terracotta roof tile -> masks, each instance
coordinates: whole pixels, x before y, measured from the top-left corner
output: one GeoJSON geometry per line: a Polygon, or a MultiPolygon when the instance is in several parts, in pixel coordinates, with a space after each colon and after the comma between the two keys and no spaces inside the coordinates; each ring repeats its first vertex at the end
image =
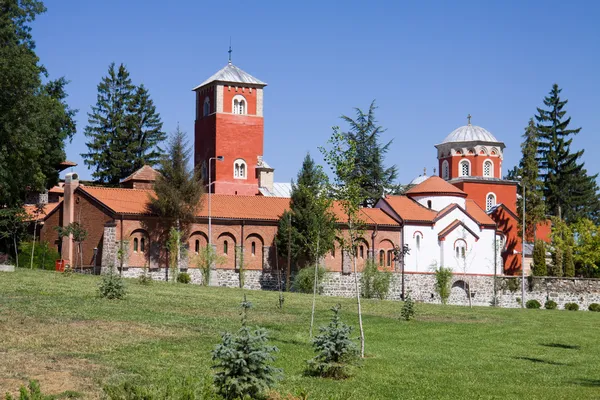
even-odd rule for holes
{"type": "Polygon", "coordinates": [[[495,225],[495,223],[492,219],[475,201],[471,199],[466,199],[466,209],[467,213],[473,217],[477,222],[483,225],[495,225]]]}
{"type": "MultiPolygon", "coordinates": [[[[62,202],[58,202],[56,203],[49,203],[44,205],[43,213],[37,215],[38,222],[40,220],[44,220],[46,216],[59,206],[62,202]]],[[[36,206],[34,205],[25,205],[24,208],[26,212],[29,216],[30,217],[30,221],[34,221],[36,217],[36,212],[35,214],[36,206]]]]}
{"type": "Polygon", "coordinates": [[[64,194],[64,187],[58,186],[54,186],[47,192],[52,193],[64,194]]]}
{"type": "MultiPolygon", "coordinates": [[[[374,224],[392,226],[399,226],[399,223],[389,215],[383,210],[378,208],[362,208],[360,211],[359,217],[365,224],[369,225],[374,224]]],[[[339,202],[334,202],[332,206],[332,210],[336,217],[339,222],[345,222],[347,218],[342,206],[339,202]]]]}
{"type": "Polygon", "coordinates": [[[157,176],[161,174],[149,165],[145,165],[139,169],[129,176],[122,180],[122,182],[125,182],[133,180],[140,181],[156,181],[157,176]]]}
{"type": "Polygon", "coordinates": [[[434,195],[442,195],[457,196],[466,197],[467,194],[453,185],[447,182],[443,179],[437,176],[431,176],[426,180],[408,190],[406,194],[410,196],[431,194],[434,195]]]}
{"type": "Polygon", "coordinates": [[[438,212],[427,208],[406,196],[401,195],[399,196],[388,196],[384,199],[390,206],[404,221],[411,222],[426,222],[433,223],[433,222],[438,212]]]}

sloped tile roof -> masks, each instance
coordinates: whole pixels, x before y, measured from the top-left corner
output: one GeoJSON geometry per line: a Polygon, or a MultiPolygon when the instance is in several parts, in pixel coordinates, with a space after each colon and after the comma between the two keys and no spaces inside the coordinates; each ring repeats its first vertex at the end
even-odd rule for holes
{"type": "MultiPolygon", "coordinates": [[[[37,220],[40,221],[40,220],[44,220],[46,216],[56,209],[61,203],[62,202],[59,202],[55,203],[49,203],[44,205],[43,211],[41,214],[37,215],[37,220]]],[[[35,214],[36,206],[34,205],[27,205],[23,207],[30,218],[30,221],[34,221],[36,218],[36,212],[35,214]]]]}
{"type": "Polygon", "coordinates": [[[145,165],[139,169],[129,176],[123,179],[122,182],[127,182],[132,180],[139,181],[155,181],[157,177],[161,174],[149,165],[145,165]]]}
{"type": "Polygon", "coordinates": [[[467,194],[453,185],[447,182],[443,179],[437,176],[432,176],[427,179],[421,183],[413,187],[405,193],[410,196],[423,195],[438,195],[455,196],[466,197],[467,194]]]}
{"type": "Polygon", "coordinates": [[[476,221],[482,225],[490,225],[495,226],[495,222],[475,201],[471,199],[466,199],[466,209],[467,213],[473,217],[476,221]]]}
{"type": "Polygon", "coordinates": [[[58,186],[54,186],[47,192],[51,193],[64,194],[64,187],[58,186]]]}
{"type": "Polygon", "coordinates": [[[266,86],[267,84],[254,77],[236,66],[230,63],[227,65],[212,76],[193,89],[194,90],[198,89],[210,83],[215,82],[237,83],[257,85],[260,86],[266,86]]]}
{"type": "Polygon", "coordinates": [[[433,222],[438,212],[427,208],[406,196],[400,195],[388,196],[384,199],[395,212],[406,222],[424,222],[433,223],[433,222]]]}
{"type": "Polygon", "coordinates": [[[449,225],[441,231],[439,232],[438,236],[439,240],[444,238],[453,231],[460,226],[461,226],[470,233],[478,240],[479,236],[465,225],[463,222],[457,219],[458,220],[455,220],[449,225]]]}
{"type": "MultiPolygon", "coordinates": [[[[377,208],[361,208],[360,210],[359,217],[365,224],[370,225],[375,224],[379,225],[394,226],[399,226],[399,223],[384,211],[384,210],[377,208]]],[[[336,217],[339,222],[343,223],[347,221],[347,216],[340,202],[334,202],[332,206],[332,210],[336,217]]]]}

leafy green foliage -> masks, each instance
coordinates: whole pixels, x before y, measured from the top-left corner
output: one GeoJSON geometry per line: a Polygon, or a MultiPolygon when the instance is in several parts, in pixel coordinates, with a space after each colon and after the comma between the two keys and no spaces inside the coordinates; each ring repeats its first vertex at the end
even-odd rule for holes
{"type": "Polygon", "coordinates": [[[588,306],[588,310],[594,312],[600,312],[600,304],[596,303],[592,303],[588,306]]]}
{"type": "Polygon", "coordinates": [[[519,288],[519,280],[516,278],[507,278],[505,281],[507,289],[511,292],[513,293],[517,291],[519,288]]]}
{"type": "MultiPolygon", "coordinates": [[[[314,282],[315,278],[315,268],[310,266],[303,268],[295,275],[292,287],[294,291],[302,293],[313,293],[314,282]]],[[[318,282],[322,283],[317,285],[317,293],[321,294],[323,291],[323,286],[322,284],[326,271],[325,267],[318,267],[317,272],[317,276],[318,282]]]]}
{"type": "Polygon", "coordinates": [[[102,183],[118,185],[121,180],[147,164],[152,166],[156,164],[162,151],[159,144],[166,139],[166,135],[162,130],[162,122],[147,89],[142,85],[138,87],[133,85],[128,72],[122,63],[116,70],[114,62],[108,68],[108,76],[103,77],[98,87],[97,105],[92,107],[92,112],[88,114],[88,123],[84,132],[89,139],[87,143],[88,152],[80,155],[84,158],[85,164],[95,169],[92,176],[102,183]]]}
{"type": "Polygon", "coordinates": [[[357,362],[358,352],[356,345],[352,340],[350,336],[352,328],[341,321],[340,314],[341,305],[338,304],[331,309],[333,315],[330,323],[326,326],[319,327],[320,334],[313,339],[313,346],[317,355],[312,359],[308,361],[308,367],[307,372],[312,375],[341,379],[347,378],[350,374],[349,368],[357,362]]]}
{"type": "Polygon", "coordinates": [[[533,299],[526,301],[526,308],[531,309],[537,309],[541,308],[541,306],[540,302],[534,299],[533,299]]]}
{"type": "Polygon", "coordinates": [[[552,261],[550,266],[548,269],[548,276],[562,277],[563,273],[562,266],[563,268],[563,251],[561,247],[555,247],[552,252],[552,261]]]}
{"type": "Polygon", "coordinates": [[[19,206],[10,208],[0,208],[0,248],[10,249],[12,247],[15,262],[17,267],[19,267],[18,243],[26,234],[26,230],[28,217],[23,208],[19,206]]]}
{"type": "Polygon", "coordinates": [[[534,276],[547,276],[548,272],[546,262],[546,252],[545,243],[541,240],[536,240],[534,244],[533,253],[533,266],[532,271],[534,276]]]}
{"type": "Polygon", "coordinates": [[[60,226],[55,227],[58,233],[59,239],[71,236],[73,241],[77,244],[77,249],[76,260],[75,265],[77,265],[77,261],[82,268],[83,264],[82,243],[87,239],[88,233],[86,229],[78,222],[73,222],[68,225],[64,227],[60,226]]]}
{"type": "Polygon", "coordinates": [[[411,296],[408,292],[402,308],[401,313],[401,318],[406,321],[408,321],[415,318],[415,306],[411,296]]]}
{"type": "Polygon", "coordinates": [[[32,0],[5,0],[0,3],[0,182],[0,208],[9,207],[17,207],[28,191],[41,191],[58,183],[58,174],[57,167],[65,158],[65,140],[73,137],[76,131],[74,116],[77,110],[70,109],[65,101],[67,96],[65,89],[68,82],[65,78],[50,80],[47,69],[43,66],[35,52],[35,44],[31,34],[31,25],[37,16],[46,11],[42,1],[32,0]]]}
{"type": "Polygon", "coordinates": [[[564,306],[565,310],[574,311],[578,311],[579,309],[579,305],[576,303],[575,303],[569,302],[571,303],[566,303],[564,306]]]}
{"type": "Polygon", "coordinates": [[[372,259],[368,259],[366,262],[360,279],[361,283],[361,295],[365,298],[377,298],[382,300],[386,298],[389,292],[389,288],[393,277],[392,272],[386,269],[382,271],[378,268],[377,263],[372,259]]]}
{"type": "Polygon", "coordinates": [[[451,292],[451,288],[450,286],[452,279],[453,274],[451,268],[447,268],[442,266],[440,266],[434,269],[435,277],[435,291],[440,297],[442,304],[446,304],[451,292]]]}
{"type": "Polygon", "coordinates": [[[557,304],[555,301],[551,300],[547,300],[544,305],[544,308],[550,310],[558,309],[557,308],[557,304]]]}
{"type": "Polygon", "coordinates": [[[38,381],[32,380],[29,383],[27,389],[25,386],[21,386],[19,391],[19,395],[18,399],[15,399],[11,394],[7,393],[5,398],[6,400],[54,400],[55,396],[44,395],[41,391],[41,389],[38,381]]]}
{"type": "Polygon", "coordinates": [[[177,281],[178,283],[187,284],[191,283],[191,279],[190,275],[186,272],[182,272],[177,275],[177,281]]]}
{"type": "Polygon", "coordinates": [[[21,242],[19,246],[20,250],[19,257],[19,264],[22,268],[29,265],[32,250],[34,251],[33,258],[33,267],[36,268],[48,270],[55,270],[55,261],[60,259],[60,255],[56,249],[47,242],[36,243],[34,250],[33,248],[33,242],[21,242]]]}
{"type": "Polygon", "coordinates": [[[127,292],[125,284],[122,278],[119,274],[114,273],[114,268],[111,268],[109,273],[103,275],[102,280],[98,288],[100,296],[111,300],[114,299],[124,299],[127,292]]]}
{"type": "Polygon", "coordinates": [[[275,360],[273,353],[278,351],[277,347],[268,345],[269,341],[267,331],[261,328],[251,329],[247,326],[247,311],[252,305],[244,297],[242,304],[242,325],[236,334],[226,332],[221,335],[222,342],[218,344],[212,354],[212,358],[214,363],[213,367],[216,371],[214,380],[218,393],[226,399],[257,398],[262,396],[268,388],[274,385],[281,371],[270,364],[275,360]]]}
{"type": "Polygon", "coordinates": [[[147,266],[144,266],[142,273],[142,274],[138,276],[138,283],[142,285],[148,286],[152,284],[153,280],[152,276],[151,275],[148,270],[147,266]]]}
{"type": "Polygon", "coordinates": [[[197,268],[199,268],[202,272],[202,285],[207,286],[209,285],[210,281],[211,268],[215,268],[225,263],[227,259],[226,257],[218,254],[213,246],[206,245],[208,246],[201,248],[197,255],[194,257],[193,261],[197,268]]]}
{"type": "MultiPolygon", "coordinates": [[[[598,226],[588,219],[583,219],[569,227],[565,227],[567,224],[559,225],[565,233],[562,233],[561,237],[577,237],[574,241],[575,246],[573,256],[574,261],[578,264],[579,274],[586,276],[593,276],[594,272],[598,270],[598,266],[600,263],[600,254],[597,252],[600,247],[600,226],[598,226]],[[566,236],[570,234],[572,236],[566,236]]],[[[553,237],[558,236],[560,232],[555,235],[553,225],[553,237]]],[[[569,243],[565,240],[565,248],[569,243]]]]}

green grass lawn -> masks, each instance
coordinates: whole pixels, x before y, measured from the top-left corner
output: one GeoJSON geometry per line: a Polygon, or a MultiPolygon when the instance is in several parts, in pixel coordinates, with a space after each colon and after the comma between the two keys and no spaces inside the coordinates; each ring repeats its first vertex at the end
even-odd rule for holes
{"type": "MultiPolygon", "coordinates": [[[[268,328],[273,343],[279,348],[276,366],[284,369],[284,378],[275,389],[282,394],[308,392],[308,399],[389,399],[412,398],[432,399],[485,398],[571,399],[600,398],[600,348],[598,344],[600,313],[460,307],[416,304],[416,321],[406,322],[398,320],[401,307],[399,302],[365,300],[363,307],[367,358],[351,379],[336,381],[303,376],[305,361],[314,355],[308,336],[311,299],[310,295],[286,294],[284,310],[277,309],[278,293],[154,282],[151,286],[141,286],[134,280],[127,280],[128,297],[121,301],[100,299],[96,293],[100,277],[75,275],[69,276],[43,271],[18,270],[14,273],[0,273],[0,392],[13,391],[29,379],[38,379],[45,391],[57,394],[71,389],[91,398],[101,397],[103,384],[133,378],[149,382],[173,375],[206,376],[210,374],[210,353],[220,339],[220,332],[239,328],[239,305],[245,292],[254,306],[249,315],[250,324],[268,328]]],[[[338,302],[342,304],[344,322],[357,327],[356,307],[352,299],[319,297],[317,304],[317,325],[325,324],[330,318],[329,309],[338,302]]]]}

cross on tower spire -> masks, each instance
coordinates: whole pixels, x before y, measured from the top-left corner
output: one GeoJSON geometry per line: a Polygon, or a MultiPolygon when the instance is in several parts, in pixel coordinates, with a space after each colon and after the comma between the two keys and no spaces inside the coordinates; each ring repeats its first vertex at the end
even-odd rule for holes
{"type": "Polygon", "coordinates": [[[471,121],[472,115],[471,117],[470,112],[467,117],[468,121],[468,125],[471,125],[471,121]]]}
{"type": "Polygon", "coordinates": [[[229,59],[228,61],[230,65],[232,61],[232,51],[231,40],[231,36],[230,38],[230,43],[228,52],[229,54],[229,59]]]}

